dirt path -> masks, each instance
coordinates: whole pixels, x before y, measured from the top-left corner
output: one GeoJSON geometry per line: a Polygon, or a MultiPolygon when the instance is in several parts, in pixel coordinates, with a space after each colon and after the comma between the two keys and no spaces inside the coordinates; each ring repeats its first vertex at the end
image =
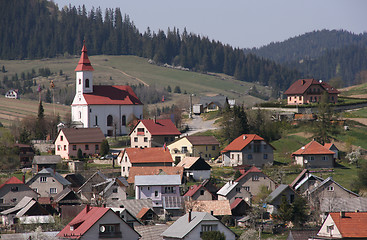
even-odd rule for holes
{"type": "MultiPolygon", "coordinates": [[[[118,69],[114,67],[107,67],[113,70],[117,71],[126,76],[133,79],[138,81],[144,85],[147,86],[149,86],[149,84],[148,84],[139,78],[132,76],[123,71],[118,69]]],[[[98,64],[93,64],[96,65],[100,65],[98,64]]],[[[108,66],[103,66],[106,67],[108,66]]]]}
{"type": "Polygon", "coordinates": [[[352,120],[360,123],[367,126],[367,118],[344,118],[342,119],[348,120],[352,120]]]}

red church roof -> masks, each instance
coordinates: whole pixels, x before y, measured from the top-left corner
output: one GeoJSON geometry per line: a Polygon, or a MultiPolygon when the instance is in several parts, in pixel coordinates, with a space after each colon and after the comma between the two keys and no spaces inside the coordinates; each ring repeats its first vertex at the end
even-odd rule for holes
{"type": "MultiPolygon", "coordinates": [[[[145,126],[150,133],[150,134],[154,136],[171,135],[180,135],[181,133],[176,127],[173,122],[169,119],[159,119],[155,120],[151,119],[145,119],[138,122],[140,122],[145,126]]],[[[139,123],[135,126],[136,127],[139,123]]]]}
{"type": "Polygon", "coordinates": [[[296,151],[291,154],[294,155],[318,155],[323,154],[321,155],[330,154],[334,154],[334,152],[328,149],[316,141],[314,140],[310,142],[296,151]]]}
{"type": "Polygon", "coordinates": [[[138,98],[135,94],[131,87],[126,85],[98,85],[93,87],[93,93],[84,93],[83,95],[87,103],[93,105],[144,105],[138,98]]]}
{"type": "Polygon", "coordinates": [[[82,53],[80,59],[76,68],[75,71],[94,71],[94,69],[91,64],[90,60],[89,60],[87,52],[87,49],[84,42],[83,44],[82,53]]]}
{"type": "MultiPolygon", "coordinates": [[[[234,140],[222,150],[222,154],[223,152],[234,151],[240,151],[253,141],[257,140],[259,141],[263,141],[265,140],[261,137],[255,134],[243,134],[234,140]]],[[[272,147],[270,144],[269,145],[272,147]]]]}
{"type": "Polygon", "coordinates": [[[308,88],[312,85],[320,85],[326,91],[330,94],[336,94],[340,93],[337,89],[331,86],[327,83],[323,81],[318,81],[314,79],[299,79],[290,86],[284,93],[284,94],[289,95],[301,95],[305,93],[308,88]]]}

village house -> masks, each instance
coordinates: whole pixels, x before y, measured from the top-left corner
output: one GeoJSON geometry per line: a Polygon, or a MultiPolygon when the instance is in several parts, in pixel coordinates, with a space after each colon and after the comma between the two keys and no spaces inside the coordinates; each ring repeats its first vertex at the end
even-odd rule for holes
{"type": "Polygon", "coordinates": [[[56,166],[62,162],[62,159],[60,155],[42,155],[38,156],[35,156],[32,163],[32,171],[34,174],[45,168],[50,168],[56,170],[56,166]]]}
{"type": "Polygon", "coordinates": [[[36,199],[38,198],[38,194],[34,191],[27,185],[24,182],[13,176],[4,183],[0,185],[0,209],[1,211],[13,207],[25,196],[27,196],[36,199]]]}
{"type": "Polygon", "coordinates": [[[100,153],[101,144],[105,137],[102,132],[99,128],[62,128],[59,132],[57,137],[54,143],[55,145],[55,155],[60,155],[64,159],[71,159],[77,157],[78,148],[79,150],[80,148],[84,156],[95,155],[100,153]]]}
{"type": "Polygon", "coordinates": [[[225,234],[225,240],[235,240],[237,235],[233,232],[220,221],[209,213],[205,212],[191,212],[191,211],[186,214],[177,220],[167,229],[161,234],[164,240],[176,239],[193,240],[201,239],[202,233],[209,231],[218,231],[225,234]]]}
{"type": "Polygon", "coordinates": [[[12,89],[10,91],[9,89],[5,95],[5,98],[14,99],[18,99],[20,98],[17,88],[16,90],[12,89]]]}
{"type": "Polygon", "coordinates": [[[194,157],[200,157],[206,160],[216,159],[220,154],[220,149],[218,140],[213,136],[185,136],[168,145],[168,148],[175,162],[176,163],[180,162],[183,158],[187,156],[194,157]]]}
{"type": "Polygon", "coordinates": [[[228,101],[227,97],[222,95],[218,95],[214,96],[204,96],[200,98],[200,106],[201,104],[203,108],[203,112],[206,112],[217,111],[224,108],[229,104],[228,101]]]}
{"type": "Polygon", "coordinates": [[[14,145],[19,151],[20,168],[26,168],[31,166],[32,165],[32,161],[34,157],[35,154],[33,149],[31,145],[25,144],[15,143],[14,145]]]}
{"type": "Polygon", "coordinates": [[[181,135],[180,131],[176,127],[173,122],[169,119],[145,119],[139,121],[134,127],[130,133],[131,148],[146,148],[159,147],[166,146],[172,142],[181,135]]]}
{"type": "Polygon", "coordinates": [[[318,81],[314,79],[299,79],[290,86],[284,93],[287,97],[287,101],[288,105],[297,105],[313,103],[318,103],[321,99],[322,93],[327,92],[329,96],[329,103],[337,103],[339,91],[325,82],[321,80],[318,81]]]}
{"type": "Polygon", "coordinates": [[[243,174],[237,179],[236,178],[235,182],[238,182],[238,186],[240,186],[246,190],[246,191],[251,193],[252,196],[256,196],[261,192],[261,188],[264,187],[268,190],[273,191],[276,187],[276,183],[259,169],[253,166],[252,168],[251,168],[243,174]]]}
{"type": "Polygon", "coordinates": [[[269,204],[267,207],[268,212],[271,214],[277,213],[278,210],[282,202],[282,198],[285,197],[287,202],[290,204],[292,204],[297,196],[296,192],[288,185],[284,184],[280,184],[275,190],[271,192],[271,193],[267,198],[267,203],[269,204]]]}
{"type": "Polygon", "coordinates": [[[177,167],[182,167],[184,168],[184,172],[187,179],[192,179],[196,181],[200,181],[211,178],[210,177],[211,169],[211,167],[203,158],[199,157],[184,157],[177,165],[177,167]]]}
{"type": "Polygon", "coordinates": [[[49,198],[55,196],[67,187],[71,185],[71,183],[64,178],[57,172],[56,173],[54,169],[47,168],[40,171],[29,180],[28,180],[26,184],[32,189],[36,192],[40,194],[40,197],[45,197],[49,198]]]}
{"type": "Polygon", "coordinates": [[[128,134],[128,123],[135,119],[143,119],[143,104],[135,94],[130,86],[116,85],[93,85],[93,75],[92,73],[94,70],[88,57],[86,45],[84,43],[83,45],[81,57],[75,70],[76,74],[76,93],[71,107],[73,124],[86,128],[92,128],[99,127],[104,135],[112,136],[128,134]]]}
{"type": "Polygon", "coordinates": [[[198,184],[200,185],[194,185],[190,186],[188,190],[184,195],[184,197],[189,197],[190,200],[195,201],[196,201],[215,200],[215,196],[208,191],[202,184],[198,184]]]}
{"type": "Polygon", "coordinates": [[[121,167],[121,176],[129,177],[129,171],[131,167],[161,167],[168,166],[173,167],[173,161],[171,155],[167,149],[160,147],[155,148],[127,148],[123,151],[121,151],[118,157],[118,161],[121,167]]]}
{"type": "Polygon", "coordinates": [[[273,153],[274,147],[268,143],[261,137],[255,134],[243,134],[234,140],[227,146],[222,150],[222,158],[224,166],[230,166],[247,165],[259,167],[261,168],[265,165],[272,165],[274,160],[273,153]]]}
{"type": "Polygon", "coordinates": [[[135,231],[132,227],[123,220],[119,215],[109,208],[101,207],[92,207],[87,205],[81,212],[60,231],[56,236],[60,239],[78,239],[82,240],[97,239],[122,239],[122,238],[131,240],[138,239],[141,237],[139,233],[135,231]]]}
{"type": "Polygon", "coordinates": [[[305,167],[306,168],[333,168],[334,166],[334,152],[328,149],[324,146],[314,140],[313,140],[307,144],[291,154],[297,164],[305,167]]]}
{"type": "Polygon", "coordinates": [[[158,166],[160,167],[130,167],[129,174],[129,176],[127,180],[129,184],[134,184],[135,178],[135,176],[150,175],[180,175],[182,180],[183,179],[184,169],[183,167],[163,166],[158,166]]]}
{"type": "MultiPolygon", "coordinates": [[[[247,215],[248,215],[249,211],[251,207],[244,199],[240,198],[236,198],[231,204],[230,206],[231,210],[232,216],[237,217],[241,217],[247,215]]],[[[241,218],[236,218],[237,220],[241,218]]]]}
{"type": "Polygon", "coordinates": [[[251,204],[251,197],[252,199],[251,193],[247,191],[245,187],[244,187],[238,182],[234,182],[231,180],[226,183],[217,193],[218,197],[218,200],[228,200],[231,204],[237,199],[243,199],[249,204],[251,204]]]}

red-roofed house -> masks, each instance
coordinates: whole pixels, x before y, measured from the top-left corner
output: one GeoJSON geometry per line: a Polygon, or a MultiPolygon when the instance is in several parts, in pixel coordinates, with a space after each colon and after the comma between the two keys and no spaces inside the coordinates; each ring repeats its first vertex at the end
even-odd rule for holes
{"type": "Polygon", "coordinates": [[[60,239],[78,239],[82,240],[97,239],[138,239],[142,236],[137,232],[130,226],[117,214],[109,208],[99,207],[91,207],[87,204],[86,208],[81,211],[65,228],[60,231],[57,235],[60,239]]]}
{"type": "Polygon", "coordinates": [[[330,213],[324,222],[316,237],[310,238],[308,239],[367,239],[367,212],[333,212],[335,213],[330,213]]]}
{"type": "Polygon", "coordinates": [[[197,185],[194,185],[190,186],[188,191],[184,194],[185,197],[189,197],[190,199],[195,201],[198,200],[202,201],[215,200],[215,196],[211,193],[201,184],[197,185]]]}
{"type": "Polygon", "coordinates": [[[330,150],[324,146],[314,140],[313,140],[307,144],[296,151],[292,153],[292,158],[293,157],[296,163],[307,168],[330,168],[334,167],[334,152],[330,150]]]}
{"type": "Polygon", "coordinates": [[[237,184],[249,192],[254,196],[258,195],[261,191],[262,186],[265,186],[268,190],[273,191],[276,187],[276,183],[259,169],[254,166],[252,168],[247,171],[237,179],[234,181],[239,183],[237,184]]]}
{"type": "Polygon", "coordinates": [[[128,134],[127,123],[136,118],[141,119],[143,116],[143,105],[133,91],[130,86],[124,86],[114,85],[110,86],[102,85],[93,85],[93,68],[87,54],[87,49],[84,43],[80,60],[75,70],[76,74],[76,93],[73,102],[71,106],[72,110],[72,120],[74,124],[86,128],[99,127],[102,131],[104,135],[110,136],[128,134]]]}
{"type": "Polygon", "coordinates": [[[326,92],[329,94],[329,99],[330,103],[336,103],[338,99],[338,95],[340,92],[336,89],[325,82],[321,80],[318,81],[314,79],[299,79],[290,86],[284,93],[287,97],[288,105],[293,105],[306,104],[310,103],[319,102],[323,93],[326,92]]]}
{"type": "Polygon", "coordinates": [[[118,159],[121,166],[121,175],[127,177],[129,176],[129,171],[131,167],[154,167],[173,166],[173,161],[171,155],[167,149],[160,147],[156,148],[127,148],[119,154],[118,159]]]}
{"type": "Polygon", "coordinates": [[[27,196],[32,198],[37,199],[39,194],[37,193],[27,185],[17,178],[16,177],[12,177],[9,179],[4,183],[0,185],[0,211],[6,210],[7,209],[13,207],[18,204],[21,199],[25,196],[27,196]]]}
{"type": "Polygon", "coordinates": [[[174,141],[181,134],[174,124],[170,119],[145,119],[139,121],[132,130],[130,134],[131,144],[131,148],[144,148],[157,147],[161,147],[170,143],[174,141]]]}
{"type": "Polygon", "coordinates": [[[255,134],[243,134],[234,140],[226,147],[222,151],[222,157],[224,166],[229,166],[248,165],[252,166],[253,165],[257,167],[262,167],[266,164],[273,164],[273,151],[275,148],[264,140],[263,138],[255,134]]]}
{"type": "Polygon", "coordinates": [[[150,175],[180,175],[182,180],[184,173],[184,168],[182,167],[165,166],[151,167],[134,167],[134,166],[129,168],[129,176],[127,180],[129,184],[134,184],[135,178],[135,176],[150,175]]]}
{"type": "Polygon", "coordinates": [[[242,216],[247,215],[248,211],[250,208],[249,204],[243,199],[241,198],[237,198],[232,202],[230,206],[231,208],[232,216],[242,216]]]}

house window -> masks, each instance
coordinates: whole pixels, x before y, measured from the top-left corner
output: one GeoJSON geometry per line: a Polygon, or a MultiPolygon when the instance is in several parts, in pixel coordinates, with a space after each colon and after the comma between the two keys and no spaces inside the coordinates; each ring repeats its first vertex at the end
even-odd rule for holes
{"type": "Polygon", "coordinates": [[[72,149],[73,147],[73,150],[76,150],[76,145],[73,145],[72,149]]]}
{"type": "Polygon", "coordinates": [[[212,150],[216,150],[216,146],[212,146],[212,150]]]}
{"type": "Polygon", "coordinates": [[[164,188],[164,193],[169,193],[167,194],[174,193],[176,192],[174,187],[170,186],[164,188]]]}
{"type": "Polygon", "coordinates": [[[57,150],[60,151],[61,151],[61,145],[57,145],[57,150]]]}
{"type": "Polygon", "coordinates": [[[180,156],[176,156],[175,159],[175,163],[179,163],[181,161],[181,157],[180,156]]]}
{"type": "Polygon", "coordinates": [[[113,124],[113,119],[112,115],[108,115],[107,118],[107,126],[112,126],[113,124]]]}
{"type": "Polygon", "coordinates": [[[240,187],[236,187],[236,189],[235,189],[237,193],[240,193],[241,192],[241,188],[240,187]]]}
{"type": "Polygon", "coordinates": [[[100,233],[98,234],[101,236],[107,235],[105,236],[107,237],[109,237],[114,236],[110,234],[112,233],[120,233],[120,224],[103,224],[103,225],[101,224],[99,228],[100,233]]]}
{"type": "Polygon", "coordinates": [[[115,201],[119,200],[119,198],[112,198],[113,201],[115,201]]]}
{"type": "Polygon", "coordinates": [[[11,199],[12,202],[16,202],[17,200],[17,198],[15,198],[11,199]]]}
{"type": "Polygon", "coordinates": [[[1,198],[0,200],[0,204],[3,204],[4,203],[4,199],[1,198]]]}
{"type": "Polygon", "coordinates": [[[57,189],[55,188],[50,188],[50,194],[56,194],[57,193],[57,189]]]}
{"type": "Polygon", "coordinates": [[[98,116],[95,116],[95,126],[98,126],[98,116]]]}
{"type": "Polygon", "coordinates": [[[324,156],[323,155],[322,160],[327,161],[328,160],[328,156],[324,156]]]}
{"type": "Polygon", "coordinates": [[[12,188],[11,186],[11,191],[16,192],[18,191],[18,187],[17,186],[13,186],[12,188]]]}
{"type": "Polygon", "coordinates": [[[83,118],[82,117],[81,111],[79,111],[79,119],[83,118]]]}
{"type": "Polygon", "coordinates": [[[89,88],[89,79],[86,79],[85,82],[85,87],[88,88],[89,88]]]}
{"type": "Polygon", "coordinates": [[[164,137],[164,141],[167,142],[169,141],[169,138],[168,137],[164,137]]]}
{"type": "Polygon", "coordinates": [[[159,194],[158,191],[155,191],[155,197],[158,197],[159,194]]]}
{"type": "Polygon", "coordinates": [[[253,175],[252,177],[252,181],[259,181],[259,176],[257,175],[253,175]]]}
{"type": "Polygon", "coordinates": [[[200,195],[204,195],[204,190],[200,190],[200,195]]]}
{"type": "Polygon", "coordinates": [[[299,96],[299,100],[302,100],[302,96],[299,96]]]}
{"type": "Polygon", "coordinates": [[[99,149],[99,145],[97,143],[95,146],[95,150],[98,151],[99,149]]]}
{"type": "Polygon", "coordinates": [[[47,177],[40,177],[40,182],[47,182],[47,177]]]}
{"type": "Polygon", "coordinates": [[[252,154],[248,154],[248,159],[251,160],[252,158],[252,154]]]}
{"type": "Polygon", "coordinates": [[[138,128],[137,130],[137,134],[140,135],[144,135],[144,130],[146,129],[142,128],[138,128]]]}
{"type": "Polygon", "coordinates": [[[85,146],[85,150],[89,150],[89,145],[87,143],[85,146]]]}
{"type": "Polygon", "coordinates": [[[245,186],[244,189],[249,192],[250,191],[250,187],[249,186],[245,186]]]}
{"type": "Polygon", "coordinates": [[[231,154],[231,159],[234,159],[234,154],[231,154]]]}
{"type": "Polygon", "coordinates": [[[38,189],[37,188],[33,188],[33,192],[34,190],[37,194],[38,193],[38,189]]]}
{"type": "Polygon", "coordinates": [[[183,153],[187,153],[188,152],[187,147],[188,146],[182,146],[181,152],[183,153]]]}
{"type": "Polygon", "coordinates": [[[215,231],[217,230],[217,225],[204,225],[204,223],[201,227],[201,230],[202,232],[215,231]]]}
{"type": "Polygon", "coordinates": [[[327,191],[332,191],[330,192],[334,191],[334,187],[333,186],[329,186],[328,188],[327,186],[327,191]]]}
{"type": "Polygon", "coordinates": [[[254,151],[255,153],[259,153],[261,150],[261,143],[256,141],[254,144],[254,151]]]}
{"type": "Polygon", "coordinates": [[[268,159],[268,154],[264,154],[263,157],[264,159],[268,159]]]}
{"type": "Polygon", "coordinates": [[[123,172],[125,172],[125,167],[123,167],[123,172]]]}
{"type": "Polygon", "coordinates": [[[125,156],[125,162],[127,162],[127,156],[125,156]]]}
{"type": "Polygon", "coordinates": [[[60,141],[63,141],[63,136],[60,136],[60,141]]]}
{"type": "Polygon", "coordinates": [[[113,191],[113,193],[118,193],[118,188],[114,188],[113,191]]]}
{"type": "Polygon", "coordinates": [[[144,137],[144,142],[148,142],[148,138],[146,137],[144,137]]]}
{"type": "Polygon", "coordinates": [[[309,156],[308,159],[309,161],[313,161],[314,160],[314,156],[309,156]]]}
{"type": "Polygon", "coordinates": [[[138,142],[138,137],[134,137],[134,142],[138,142]]]}
{"type": "Polygon", "coordinates": [[[64,145],[64,151],[68,150],[67,149],[66,145],[64,145]]]}
{"type": "Polygon", "coordinates": [[[292,194],[290,196],[290,203],[293,203],[295,198],[295,196],[296,195],[292,194]]]}

